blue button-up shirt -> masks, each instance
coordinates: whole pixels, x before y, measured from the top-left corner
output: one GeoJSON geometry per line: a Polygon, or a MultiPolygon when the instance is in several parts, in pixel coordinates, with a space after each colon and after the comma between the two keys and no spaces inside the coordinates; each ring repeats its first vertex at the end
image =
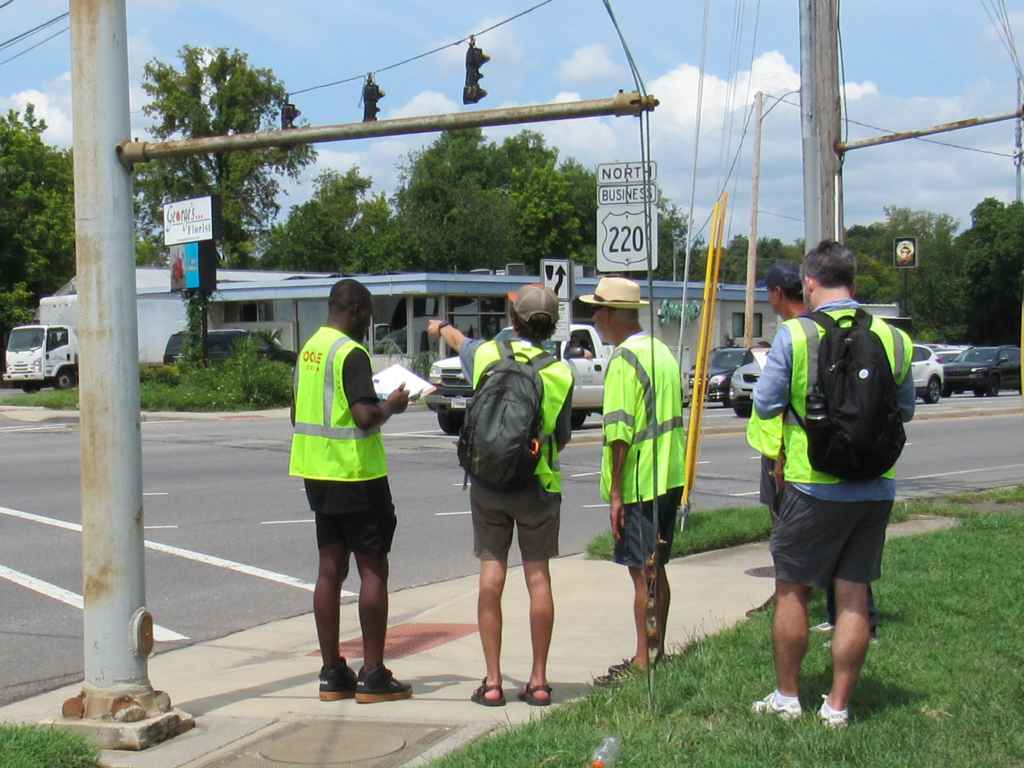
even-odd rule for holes
{"type": "MultiPolygon", "coordinates": [[[[767,420],[784,413],[790,403],[793,360],[793,342],[788,326],[782,325],[777,332],[763,370],[754,390],[753,396],[754,406],[760,418],[767,420]]],[[[896,485],[893,479],[881,477],[862,481],[843,481],[836,483],[791,483],[795,488],[813,497],[830,501],[869,501],[891,500],[895,499],[896,485]]],[[[898,389],[898,399],[904,423],[913,419],[916,400],[916,391],[912,374],[908,374],[898,389]]],[[[825,312],[858,308],[858,302],[852,299],[824,303],[816,310],[825,312]]]]}

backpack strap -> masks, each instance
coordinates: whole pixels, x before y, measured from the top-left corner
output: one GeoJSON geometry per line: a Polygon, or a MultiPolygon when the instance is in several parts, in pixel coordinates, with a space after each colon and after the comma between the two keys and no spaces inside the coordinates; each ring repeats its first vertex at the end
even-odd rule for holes
{"type": "MultiPolygon", "coordinates": [[[[818,330],[819,325],[825,326],[827,331],[830,322],[833,326],[837,324],[832,317],[820,312],[816,312],[808,315],[802,315],[796,318],[803,330],[807,345],[808,372],[805,396],[810,394],[818,380],[818,361],[820,345],[818,330]]],[[[791,401],[784,412],[784,422],[804,428],[804,424],[794,408],[791,401]]]]}

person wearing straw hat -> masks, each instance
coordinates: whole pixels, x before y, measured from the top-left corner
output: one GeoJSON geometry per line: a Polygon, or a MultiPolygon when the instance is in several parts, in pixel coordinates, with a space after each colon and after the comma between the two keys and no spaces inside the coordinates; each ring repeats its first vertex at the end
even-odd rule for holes
{"type": "Polygon", "coordinates": [[[658,658],[664,653],[665,628],[670,604],[670,591],[665,570],[670,554],[685,478],[686,439],[682,413],[682,386],[679,363],[665,344],[641,329],[638,310],[650,303],[640,298],[640,285],[622,277],[603,277],[594,294],[579,297],[581,301],[594,306],[593,322],[604,342],[617,346],[609,361],[604,384],[601,491],[603,500],[609,503],[611,526],[615,540],[613,560],[627,567],[634,586],[633,612],[636,630],[635,654],[594,680],[597,685],[611,685],[648,665],[647,606],[648,576],[655,576],[658,658]]]}
{"type": "Polygon", "coordinates": [[[545,445],[532,481],[520,489],[508,491],[494,490],[474,481],[470,496],[475,555],[481,560],[478,606],[478,621],[487,674],[471,696],[471,702],[490,707],[505,706],[500,656],[503,617],[501,604],[514,528],[517,534],[530,601],[530,627],[533,655],[531,675],[516,697],[531,706],[549,706],[553,696],[545,674],[554,618],[549,559],[557,557],[560,521],[561,483],[558,455],[571,438],[572,369],[561,360],[540,363],[547,354],[541,345],[554,333],[559,314],[559,302],[553,291],[541,285],[530,284],[508,294],[515,340],[500,342],[471,339],[446,321],[431,320],[428,327],[429,336],[442,339],[459,353],[464,374],[477,390],[487,369],[498,363],[504,355],[514,354],[517,360],[537,360],[543,389],[541,401],[541,428],[545,445]]]}

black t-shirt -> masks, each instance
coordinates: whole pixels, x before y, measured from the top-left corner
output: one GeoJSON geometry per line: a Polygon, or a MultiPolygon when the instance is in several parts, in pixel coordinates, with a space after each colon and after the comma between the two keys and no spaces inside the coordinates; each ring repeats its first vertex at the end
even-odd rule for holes
{"type": "Polygon", "coordinates": [[[365,350],[357,349],[348,354],[343,365],[343,388],[347,399],[350,404],[363,401],[375,404],[379,402],[372,379],[372,370],[369,356],[365,350]]]}

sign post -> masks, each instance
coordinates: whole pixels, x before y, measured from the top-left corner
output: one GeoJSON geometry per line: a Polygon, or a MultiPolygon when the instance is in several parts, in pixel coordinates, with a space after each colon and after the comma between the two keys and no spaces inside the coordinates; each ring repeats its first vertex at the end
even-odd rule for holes
{"type": "Polygon", "coordinates": [[[572,281],[572,264],[570,260],[546,259],[541,261],[541,276],[543,285],[554,292],[559,301],[559,317],[552,340],[565,342],[569,340],[572,315],[573,286],[572,281]]]}
{"type": "Polygon", "coordinates": [[[651,208],[658,201],[657,166],[655,161],[602,164],[598,166],[598,248],[597,269],[603,272],[646,271],[648,267],[647,255],[650,249],[652,270],[658,267],[658,216],[651,208]]]}

